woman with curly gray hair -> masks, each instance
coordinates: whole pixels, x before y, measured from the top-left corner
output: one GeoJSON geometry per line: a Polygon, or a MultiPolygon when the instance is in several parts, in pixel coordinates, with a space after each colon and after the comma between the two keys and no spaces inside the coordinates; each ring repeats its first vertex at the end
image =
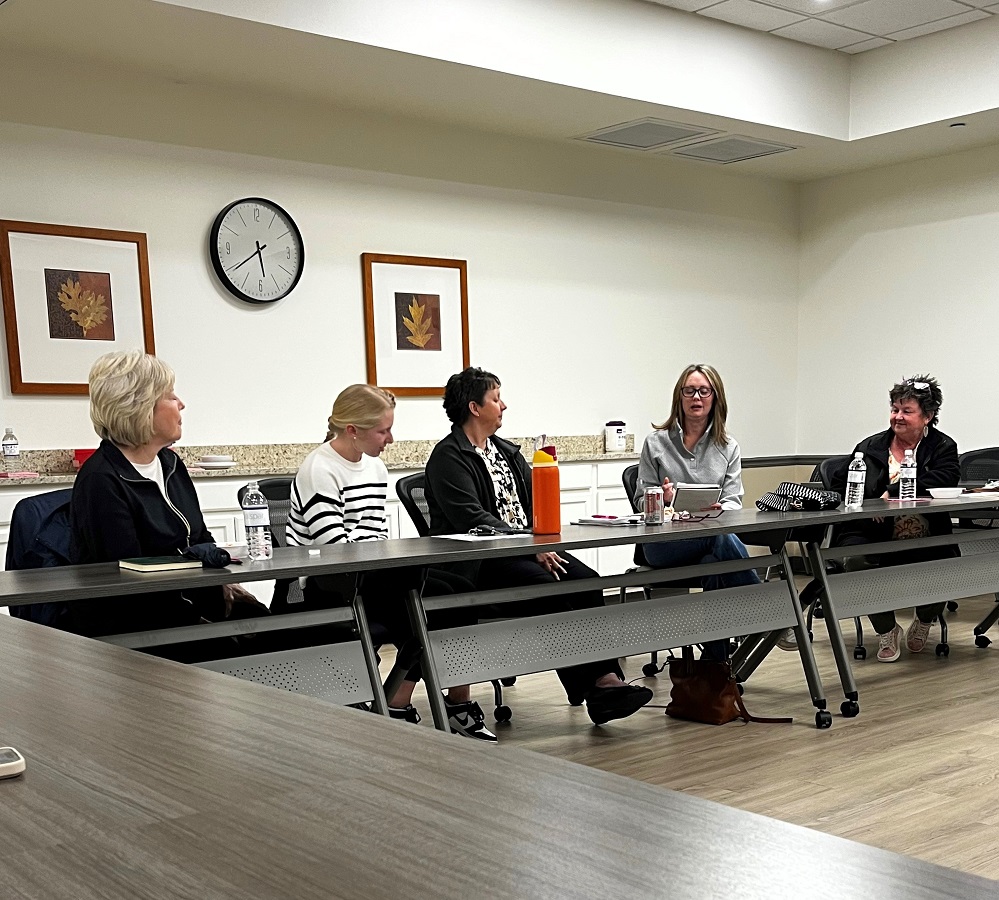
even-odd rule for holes
{"type": "MultiPolygon", "coordinates": [[[[889,391],[890,408],[889,429],[862,440],[855,448],[854,453],[862,453],[867,467],[864,499],[895,499],[899,498],[901,465],[907,451],[913,451],[917,468],[917,484],[920,494],[928,488],[957,486],[959,479],[958,449],[954,440],[936,428],[942,403],[942,394],[938,381],[927,373],[902,380],[889,391]]],[[[947,514],[922,514],[914,512],[878,520],[863,520],[843,526],[833,539],[836,545],[845,546],[952,533],[951,519],[947,514]]],[[[870,619],[879,637],[878,661],[889,663],[899,659],[903,634],[893,611],[871,614],[870,619]]],[[[925,648],[931,624],[945,604],[940,603],[917,607],[913,619],[904,635],[906,648],[915,654],[925,648]]],[[[887,554],[879,562],[883,565],[896,565],[957,555],[959,551],[953,546],[887,554]]],[[[850,457],[832,474],[832,487],[845,496],[847,469],[850,457]]]]}

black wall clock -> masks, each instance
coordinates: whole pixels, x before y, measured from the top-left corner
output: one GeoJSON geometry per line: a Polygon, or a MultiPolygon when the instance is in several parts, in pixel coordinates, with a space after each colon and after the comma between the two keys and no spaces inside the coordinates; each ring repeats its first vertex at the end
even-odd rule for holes
{"type": "Polygon", "coordinates": [[[300,231],[291,216],[277,204],[263,198],[248,198],[232,202],[218,214],[211,228],[209,251],[213,267],[223,286],[238,299],[255,303],[267,303],[277,301],[291,292],[298,283],[304,267],[304,245],[300,231]]]}

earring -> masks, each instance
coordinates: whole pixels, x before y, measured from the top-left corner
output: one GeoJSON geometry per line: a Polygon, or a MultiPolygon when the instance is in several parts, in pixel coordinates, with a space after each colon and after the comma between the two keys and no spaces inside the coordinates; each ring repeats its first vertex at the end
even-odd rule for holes
{"type": "Polygon", "coordinates": [[[924,425],[923,432],[923,437],[925,438],[928,434],[928,425],[924,425]]]}

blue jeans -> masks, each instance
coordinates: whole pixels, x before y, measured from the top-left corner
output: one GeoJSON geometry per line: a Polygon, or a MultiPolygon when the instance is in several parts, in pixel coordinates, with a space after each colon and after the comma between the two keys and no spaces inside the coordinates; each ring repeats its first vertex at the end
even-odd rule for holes
{"type": "MultiPolygon", "coordinates": [[[[746,548],[736,536],[729,533],[716,536],[642,545],[647,563],[654,568],[668,568],[750,558],[746,548]]],[[[706,591],[758,584],[760,580],[753,568],[725,574],[701,577],[701,586],[706,591]]],[[[704,644],[704,656],[713,659],[727,659],[728,641],[713,641],[704,644]]]]}

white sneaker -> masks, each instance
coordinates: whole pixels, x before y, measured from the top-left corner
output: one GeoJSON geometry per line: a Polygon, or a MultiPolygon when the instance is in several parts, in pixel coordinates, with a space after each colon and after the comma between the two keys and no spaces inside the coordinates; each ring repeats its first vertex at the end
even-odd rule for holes
{"type": "Polygon", "coordinates": [[[890,663],[899,660],[901,649],[900,645],[903,632],[901,627],[897,625],[889,632],[885,634],[878,635],[879,641],[879,647],[877,655],[878,662],[890,663]]]}
{"type": "Polygon", "coordinates": [[[447,703],[446,708],[448,713],[450,729],[452,733],[488,742],[497,742],[497,737],[484,726],[484,716],[478,704],[474,700],[466,703],[456,704],[447,703]]]}
{"type": "Polygon", "coordinates": [[[929,634],[930,628],[930,624],[921,622],[917,615],[916,615],[906,631],[905,638],[906,647],[910,652],[915,653],[921,652],[925,647],[929,634]]]}
{"type": "Polygon", "coordinates": [[[787,651],[797,651],[797,641],[795,632],[793,628],[788,628],[781,632],[780,636],[775,645],[782,650],[787,651]]]}

